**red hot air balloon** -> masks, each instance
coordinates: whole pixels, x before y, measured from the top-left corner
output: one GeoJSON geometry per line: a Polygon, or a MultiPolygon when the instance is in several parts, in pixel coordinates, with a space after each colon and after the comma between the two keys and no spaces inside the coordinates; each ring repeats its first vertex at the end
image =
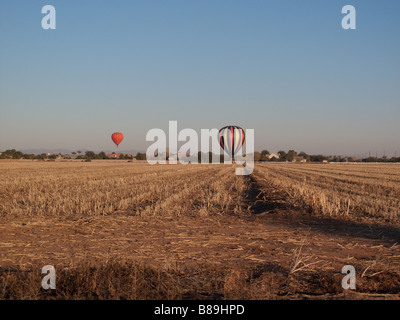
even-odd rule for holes
{"type": "Polygon", "coordinates": [[[227,126],[219,130],[219,142],[221,147],[233,158],[237,152],[238,152],[245,142],[245,133],[243,129],[237,126],[227,126]]]}
{"type": "Polygon", "coordinates": [[[124,137],[122,133],[116,132],[117,133],[113,133],[111,137],[113,141],[117,146],[118,148],[118,146],[122,141],[124,137]]]}

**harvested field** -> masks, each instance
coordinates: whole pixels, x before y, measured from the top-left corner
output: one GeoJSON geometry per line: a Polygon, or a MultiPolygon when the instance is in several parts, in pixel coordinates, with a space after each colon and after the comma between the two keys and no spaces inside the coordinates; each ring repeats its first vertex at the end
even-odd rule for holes
{"type": "Polygon", "coordinates": [[[370,164],[347,165],[343,164],[327,164],[317,165],[309,164],[303,165],[287,164],[285,165],[259,165],[258,176],[265,181],[285,191],[291,204],[302,208],[306,208],[310,213],[328,216],[344,216],[350,219],[368,219],[385,222],[400,222],[400,165],[370,164]]]}
{"type": "Polygon", "coordinates": [[[233,165],[177,165],[151,166],[143,162],[130,163],[121,161],[65,162],[0,162],[0,299],[400,299],[400,248],[399,195],[400,166],[370,165],[323,165],[259,164],[250,177],[235,176],[233,165]],[[41,268],[45,265],[54,265],[57,271],[57,290],[41,290],[41,268]],[[354,265],[357,272],[357,290],[344,290],[341,285],[343,265],[354,265]]]}

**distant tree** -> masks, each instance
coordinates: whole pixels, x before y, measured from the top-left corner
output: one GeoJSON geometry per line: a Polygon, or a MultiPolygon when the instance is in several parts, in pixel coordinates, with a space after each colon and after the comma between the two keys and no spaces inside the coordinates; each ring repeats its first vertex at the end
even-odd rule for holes
{"type": "Polygon", "coordinates": [[[362,160],[365,162],[378,162],[379,159],[375,157],[369,157],[365,159],[362,160]]]}
{"type": "Polygon", "coordinates": [[[261,153],[256,151],[255,153],[254,151],[254,161],[260,161],[261,159],[261,153]]]}
{"type": "Polygon", "coordinates": [[[292,162],[295,158],[297,156],[297,152],[293,150],[289,150],[287,154],[286,155],[286,160],[290,162],[292,162]]]}
{"type": "Polygon", "coordinates": [[[24,154],[22,152],[18,151],[13,155],[14,160],[15,159],[19,159],[23,158],[24,154]]]}
{"type": "Polygon", "coordinates": [[[98,158],[103,159],[107,159],[107,157],[106,153],[102,151],[102,153],[101,151],[98,155],[98,158]]]}
{"type": "Polygon", "coordinates": [[[36,158],[37,157],[33,154],[24,154],[23,158],[26,159],[31,159],[31,160],[36,158]]]}
{"type": "Polygon", "coordinates": [[[137,153],[136,158],[138,160],[146,160],[146,153],[137,153]]]}
{"type": "Polygon", "coordinates": [[[287,154],[286,152],[281,150],[282,151],[278,151],[278,155],[280,156],[279,159],[280,161],[284,161],[288,160],[285,158],[287,158],[287,154]]]}
{"type": "Polygon", "coordinates": [[[302,151],[298,153],[298,156],[301,156],[305,158],[309,158],[309,155],[303,151],[302,151]]]}
{"type": "Polygon", "coordinates": [[[2,159],[21,159],[24,155],[25,154],[20,151],[18,151],[14,149],[11,149],[4,151],[1,156],[2,159]]]}
{"type": "Polygon", "coordinates": [[[3,154],[0,156],[0,159],[10,159],[12,158],[15,151],[15,149],[11,150],[7,150],[1,153],[3,154]]]}
{"type": "Polygon", "coordinates": [[[309,161],[310,160],[310,156],[306,153],[302,151],[299,153],[298,152],[298,156],[302,157],[307,160],[309,161]]]}
{"type": "Polygon", "coordinates": [[[325,156],[321,155],[310,155],[310,161],[313,162],[321,162],[325,160],[328,160],[329,158],[325,156]]]}
{"type": "Polygon", "coordinates": [[[3,154],[6,154],[12,157],[17,151],[14,149],[10,149],[5,151],[4,150],[3,154]]]}
{"type": "Polygon", "coordinates": [[[269,159],[268,155],[270,155],[270,152],[267,150],[262,150],[261,152],[260,161],[268,161],[269,159]]]}
{"type": "Polygon", "coordinates": [[[85,158],[88,159],[96,159],[97,157],[97,155],[92,151],[86,151],[85,154],[85,158]]]}
{"type": "Polygon", "coordinates": [[[270,155],[270,152],[267,150],[262,150],[261,153],[261,155],[270,155]]]}

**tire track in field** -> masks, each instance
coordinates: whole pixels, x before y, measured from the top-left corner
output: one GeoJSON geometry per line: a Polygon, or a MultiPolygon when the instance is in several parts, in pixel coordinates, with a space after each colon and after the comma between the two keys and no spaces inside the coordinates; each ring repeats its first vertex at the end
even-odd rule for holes
{"type": "MultiPolygon", "coordinates": [[[[367,295],[379,292],[384,298],[388,294],[396,294],[395,284],[400,281],[400,251],[395,239],[400,230],[389,226],[376,226],[307,215],[289,206],[284,192],[270,184],[256,170],[253,175],[246,177],[236,177],[231,167],[222,166],[199,171],[182,171],[171,184],[174,188],[168,189],[169,179],[161,187],[160,196],[144,206],[152,213],[157,202],[162,206],[158,210],[159,216],[129,216],[125,211],[118,215],[84,217],[76,221],[7,219],[0,224],[0,266],[17,266],[33,262],[49,264],[79,263],[83,261],[92,261],[96,258],[104,261],[123,258],[165,267],[180,264],[184,273],[188,270],[206,270],[212,266],[229,272],[223,280],[227,287],[237,284],[238,291],[251,290],[252,298],[334,298],[344,293],[340,285],[342,277],[341,269],[344,264],[353,264],[357,271],[358,293],[367,295]],[[247,211],[251,215],[221,215],[199,216],[195,213],[209,202],[209,213],[219,212],[223,207],[218,207],[218,203],[228,203],[225,213],[230,213],[234,199],[241,206],[247,203],[247,211]],[[179,217],[163,216],[163,209],[180,205],[180,200],[187,203],[179,217]],[[248,184],[246,189],[241,188],[241,182],[248,184]],[[193,179],[185,180],[187,172],[193,179]],[[223,196],[231,196],[227,201],[223,200],[223,196]],[[181,184],[185,181],[187,186],[181,184]]],[[[217,292],[225,299],[224,292],[217,292]]]]}
{"type": "Polygon", "coordinates": [[[357,273],[358,293],[365,294],[400,294],[400,274],[400,226],[357,222],[323,217],[311,216],[298,209],[293,208],[286,202],[287,194],[267,181],[256,169],[254,175],[247,177],[250,187],[247,199],[251,205],[250,209],[253,215],[253,221],[264,227],[264,233],[272,233],[266,240],[271,242],[270,250],[271,256],[267,257],[265,265],[261,267],[260,273],[266,276],[271,273],[281,275],[284,269],[293,281],[288,281],[281,289],[284,294],[294,294],[314,296],[343,292],[340,283],[342,277],[341,268],[345,265],[354,265],[357,273]]]}

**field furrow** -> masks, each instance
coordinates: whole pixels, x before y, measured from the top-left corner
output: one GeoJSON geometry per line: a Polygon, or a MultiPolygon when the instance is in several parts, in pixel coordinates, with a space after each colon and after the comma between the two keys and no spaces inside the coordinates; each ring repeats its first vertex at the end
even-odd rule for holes
{"type": "Polygon", "coordinates": [[[261,165],[257,167],[256,175],[283,190],[288,194],[288,199],[296,206],[302,207],[313,213],[334,216],[345,216],[349,218],[366,218],[396,222],[400,221],[400,179],[400,166],[396,165],[387,166],[365,165],[311,165],[280,164],[276,165],[261,165]]]}

